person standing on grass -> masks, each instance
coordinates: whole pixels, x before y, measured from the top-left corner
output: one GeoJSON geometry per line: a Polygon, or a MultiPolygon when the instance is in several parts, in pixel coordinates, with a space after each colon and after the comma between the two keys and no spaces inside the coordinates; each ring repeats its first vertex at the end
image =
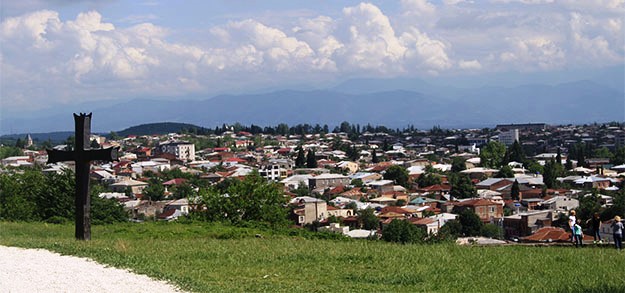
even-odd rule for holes
{"type": "Polygon", "coordinates": [[[568,223],[569,228],[571,232],[571,241],[574,242],[575,242],[574,226],[577,220],[576,217],[576,212],[575,210],[571,210],[569,214],[568,223]]]}
{"type": "Polygon", "coordinates": [[[583,247],[582,239],[583,237],[582,228],[580,224],[581,222],[581,220],[577,220],[573,227],[573,231],[575,247],[583,247]]]}
{"type": "Polygon", "coordinates": [[[602,241],[600,233],[601,222],[600,218],[599,213],[594,213],[593,217],[586,222],[590,222],[592,228],[594,241],[592,242],[595,243],[602,243],[602,241]]]}
{"type": "Polygon", "coordinates": [[[616,249],[621,250],[622,248],[623,231],[625,230],[624,226],[619,215],[614,217],[614,221],[612,224],[613,235],[616,249]]]}

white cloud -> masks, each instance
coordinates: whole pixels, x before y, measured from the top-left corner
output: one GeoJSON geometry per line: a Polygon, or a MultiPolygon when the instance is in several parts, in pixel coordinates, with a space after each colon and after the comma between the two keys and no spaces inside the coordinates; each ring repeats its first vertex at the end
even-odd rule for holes
{"type": "Polygon", "coordinates": [[[193,36],[187,31],[144,22],[159,17],[151,14],[132,15],[114,24],[106,17],[95,11],[82,12],[70,20],[62,20],[57,11],[42,10],[4,19],[0,25],[0,64],[3,107],[25,107],[45,103],[49,100],[102,99],[133,96],[205,94],[270,84],[325,81],[353,76],[410,75],[445,74],[457,70],[486,72],[551,70],[566,67],[624,64],[625,51],[623,21],[625,0],[564,1],[534,0],[494,0],[486,4],[479,1],[445,0],[437,4],[424,0],[403,0],[399,6],[402,11],[390,13],[375,4],[363,3],[338,10],[332,16],[304,14],[286,20],[249,18],[191,30],[193,36]]]}
{"type": "Polygon", "coordinates": [[[462,69],[469,70],[478,70],[482,68],[482,66],[478,60],[471,60],[467,61],[463,60],[461,60],[458,62],[458,66],[462,69]]]}

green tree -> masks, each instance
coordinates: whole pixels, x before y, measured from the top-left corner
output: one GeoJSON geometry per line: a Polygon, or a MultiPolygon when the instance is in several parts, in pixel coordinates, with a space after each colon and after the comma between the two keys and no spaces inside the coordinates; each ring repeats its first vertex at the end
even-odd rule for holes
{"type": "Polygon", "coordinates": [[[467,208],[462,208],[459,213],[459,221],[462,226],[462,234],[465,236],[477,236],[481,235],[483,223],[477,214],[474,213],[471,209],[467,208]]]}
{"type": "Polygon", "coordinates": [[[313,151],[312,149],[308,151],[306,163],[307,168],[317,168],[318,166],[314,150],[313,151]]]}
{"type": "Polygon", "coordinates": [[[354,186],[355,187],[363,187],[364,185],[363,181],[360,178],[356,178],[352,180],[350,184],[354,186]]]}
{"type": "Polygon", "coordinates": [[[617,148],[611,160],[611,163],[615,165],[618,165],[625,164],[625,147],[619,147],[621,148],[617,148]]]}
{"type": "Polygon", "coordinates": [[[509,160],[512,161],[523,163],[527,160],[525,156],[524,151],[518,140],[515,140],[515,141],[512,145],[509,150],[509,160]]]}
{"type": "Polygon", "coordinates": [[[23,150],[17,147],[7,146],[0,146],[0,159],[3,159],[8,157],[17,156],[22,156],[23,154],[23,150]]]}
{"type": "Polygon", "coordinates": [[[194,188],[190,184],[185,182],[177,186],[173,189],[173,197],[176,199],[191,198],[195,196],[195,192],[194,188]]]}
{"type": "Polygon", "coordinates": [[[614,154],[613,155],[607,147],[604,147],[596,149],[593,152],[593,157],[596,158],[606,158],[612,160],[613,160],[614,154]]]}
{"type": "Polygon", "coordinates": [[[377,156],[377,152],[374,148],[374,150],[372,150],[372,163],[379,163],[379,158],[377,156]]]}
{"type": "Polygon", "coordinates": [[[423,243],[426,236],[427,236],[423,230],[412,224],[406,220],[395,219],[384,228],[382,232],[382,239],[388,242],[395,242],[404,244],[409,243],[423,243]]]}
{"type": "Polygon", "coordinates": [[[158,178],[151,178],[149,181],[149,185],[143,190],[143,194],[150,200],[155,201],[159,201],[164,199],[165,195],[165,189],[164,187],[158,178]]]}
{"type": "Polygon", "coordinates": [[[440,175],[433,173],[432,173],[427,172],[422,174],[418,177],[417,182],[418,186],[421,188],[438,184],[441,184],[442,181],[440,175]]]}
{"type": "Polygon", "coordinates": [[[511,198],[514,200],[519,200],[520,191],[519,186],[519,184],[516,178],[511,187],[511,198]]]}
{"type": "Polygon", "coordinates": [[[301,168],[305,167],[306,163],[306,159],[303,148],[300,145],[298,148],[298,153],[296,158],[295,163],[296,168],[301,168]]]}
{"type": "Polygon", "coordinates": [[[452,173],[449,177],[451,185],[450,195],[455,198],[469,198],[474,197],[478,194],[475,187],[468,176],[464,174],[456,174],[452,173]]]}
{"type": "Polygon", "coordinates": [[[370,208],[366,208],[368,209],[360,210],[358,213],[358,221],[362,226],[363,229],[370,230],[374,230],[378,228],[379,226],[379,221],[378,217],[374,214],[374,210],[370,208]]]}
{"type": "Polygon", "coordinates": [[[504,144],[496,141],[491,141],[483,147],[480,152],[481,165],[488,168],[499,168],[502,164],[504,156],[506,152],[506,148],[504,144]]]}
{"type": "Polygon", "coordinates": [[[555,163],[554,160],[550,160],[544,165],[543,181],[548,188],[553,188],[557,187],[558,184],[557,177],[562,176],[564,173],[564,169],[562,165],[560,164],[555,163]]]}
{"type": "Polygon", "coordinates": [[[584,222],[592,217],[595,213],[599,213],[601,210],[600,198],[596,189],[593,189],[592,193],[586,195],[579,198],[579,206],[576,210],[578,219],[580,219],[584,222]]]}
{"type": "Polygon", "coordinates": [[[503,229],[499,226],[495,224],[487,223],[489,224],[484,224],[481,229],[481,236],[492,238],[501,239],[503,239],[503,229]]]}
{"type": "Polygon", "coordinates": [[[258,172],[254,172],[241,181],[237,180],[232,181],[225,187],[223,192],[214,187],[206,189],[200,191],[200,200],[204,208],[198,212],[205,220],[220,221],[225,221],[237,224],[253,221],[263,222],[275,225],[284,225],[286,222],[286,208],[285,210],[286,199],[282,190],[279,185],[273,182],[268,182],[259,175],[258,172]]]}
{"type": "Polygon", "coordinates": [[[407,188],[409,187],[408,185],[409,175],[407,169],[402,166],[397,165],[393,165],[388,168],[387,169],[384,174],[384,179],[388,180],[392,180],[397,184],[403,186],[407,188]]]}
{"type": "Polygon", "coordinates": [[[438,233],[452,238],[456,238],[462,235],[462,224],[458,221],[460,220],[450,220],[445,223],[441,228],[438,233]]]}
{"type": "Polygon", "coordinates": [[[514,177],[514,173],[511,167],[507,165],[504,166],[496,173],[494,177],[497,178],[512,178],[514,177]]]}
{"type": "Polygon", "coordinates": [[[113,141],[120,140],[122,137],[118,135],[115,131],[111,131],[108,136],[110,140],[115,140],[113,141]]]}
{"type": "Polygon", "coordinates": [[[466,169],[466,161],[464,158],[460,157],[454,157],[452,160],[451,168],[451,172],[457,173],[466,169]]]}

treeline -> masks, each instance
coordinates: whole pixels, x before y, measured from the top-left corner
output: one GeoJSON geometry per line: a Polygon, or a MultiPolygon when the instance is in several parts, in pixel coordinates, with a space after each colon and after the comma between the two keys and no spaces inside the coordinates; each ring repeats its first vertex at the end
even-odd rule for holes
{"type": "MultiPolygon", "coordinates": [[[[74,220],[75,210],[74,197],[75,183],[73,171],[67,170],[60,174],[52,173],[44,173],[36,168],[25,168],[23,169],[16,169],[9,172],[0,173],[0,220],[15,221],[41,221],[53,223],[60,223],[74,220]]],[[[128,220],[128,215],[117,201],[98,198],[98,194],[106,191],[104,187],[96,184],[92,184],[90,193],[92,206],[91,215],[93,224],[113,223],[128,220]]]]}
{"type": "MultiPolygon", "coordinates": [[[[340,133],[345,133],[349,135],[359,135],[366,132],[373,133],[384,133],[392,135],[408,132],[413,132],[417,130],[413,125],[402,128],[395,128],[395,129],[380,125],[374,126],[370,124],[364,125],[354,124],[344,121],[339,125],[332,128],[326,124],[299,124],[290,126],[285,123],[281,123],[275,126],[259,126],[254,124],[248,125],[243,125],[237,122],[231,125],[227,124],[223,124],[214,128],[194,127],[183,128],[181,133],[203,135],[215,134],[220,135],[226,132],[231,131],[236,133],[241,132],[248,132],[254,135],[258,134],[283,135],[298,135],[317,134],[340,133]]],[[[447,133],[436,125],[431,131],[438,133],[447,133]]]]}

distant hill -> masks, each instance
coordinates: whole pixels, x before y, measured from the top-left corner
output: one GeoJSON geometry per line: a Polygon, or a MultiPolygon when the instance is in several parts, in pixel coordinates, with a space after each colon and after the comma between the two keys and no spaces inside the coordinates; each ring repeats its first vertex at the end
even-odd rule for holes
{"type": "MultiPolygon", "coordinates": [[[[433,85],[420,81],[404,79],[395,81],[386,87],[384,81],[364,80],[345,83],[331,90],[296,91],[292,90],[277,91],[261,94],[223,95],[201,100],[171,100],[137,99],[118,104],[93,108],[92,130],[107,133],[112,130],[123,129],[132,125],[155,123],[163,121],[188,124],[180,127],[194,127],[201,126],[211,128],[217,125],[239,122],[246,125],[254,124],[262,126],[283,123],[291,125],[300,123],[338,125],[343,121],[362,124],[383,125],[394,128],[411,125],[423,129],[428,129],[435,125],[448,128],[473,127],[492,127],[497,124],[512,123],[544,122],[550,124],[577,124],[625,120],[625,100],[623,91],[588,80],[549,85],[545,84],[529,84],[509,87],[495,86],[472,88],[458,88],[433,85]],[[367,92],[376,88],[383,90],[376,92],[367,92]]],[[[73,129],[73,120],[70,113],[28,118],[14,119],[2,118],[0,125],[8,125],[17,133],[73,129]]],[[[133,134],[156,134],[154,129],[132,130],[133,134]]],[[[176,132],[175,127],[163,132],[176,132]]]]}
{"type": "MultiPolygon", "coordinates": [[[[58,144],[64,142],[69,137],[74,135],[74,133],[69,131],[63,131],[59,132],[39,133],[30,133],[31,137],[35,143],[43,142],[49,140],[54,144],[58,144]]],[[[4,135],[0,136],[0,141],[15,141],[18,139],[24,140],[29,133],[22,133],[20,134],[16,134],[4,135]]]]}
{"type": "Polygon", "coordinates": [[[117,132],[117,134],[123,137],[130,135],[157,135],[171,133],[179,133],[183,130],[202,129],[206,129],[196,125],[186,123],[168,122],[162,122],[160,123],[154,123],[144,124],[136,126],[130,127],[121,131],[117,132]]]}

